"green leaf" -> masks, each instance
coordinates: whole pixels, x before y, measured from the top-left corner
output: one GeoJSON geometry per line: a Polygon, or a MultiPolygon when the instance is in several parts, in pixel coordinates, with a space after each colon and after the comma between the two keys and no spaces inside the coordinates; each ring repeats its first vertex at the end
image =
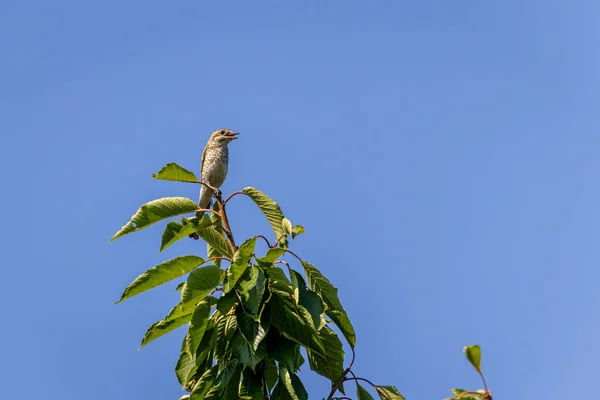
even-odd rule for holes
{"type": "Polygon", "coordinates": [[[243,399],[254,400],[264,400],[263,389],[263,382],[262,377],[254,373],[248,369],[243,369],[241,379],[239,387],[239,398],[243,399]]]}
{"type": "Polygon", "coordinates": [[[352,348],[354,348],[356,341],[355,332],[347,314],[342,311],[342,312],[327,310],[326,313],[337,326],[340,330],[352,348]]]}
{"type": "Polygon", "coordinates": [[[237,332],[232,341],[232,347],[238,358],[239,362],[249,367],[254,371],[258,363],[263,360],[266,355],[266,353],[260,345],[256,351],[253,350],[251,345],[246,341],[240,332],[237,332]]]}
{"type": "Polygon", "coordinates": [[[184,226],[177,222],[173,221],[168,223],[163,232],[162,237],[160,250],[161,252],[174,243],[182,239],[187,237],[195,231],[195,227],[190,224],[184,226]]]}
{"type": "Polygon", "coordinates": [[[303,226],[301,225],[295,225],[292,229],[292,230],[291,234],[293,239],[298,236],[306,232],[303,226]]]}
{"type": "Polygon", "coordinates": [[[182,167],[175,163],[169,163],[162,168],[161,168],[157,174],[151,174],[154,179],[174,181],[187,182],[191,182],[198,183],[198,179],[196,178],[195,174],[188,170],[182,167]]]}
{"type": "Polygon", "coordinates": [[[278,294],[274,294],[269,301],[271,312],[271,323],[291,339],[311,350],[312,350],[322,355],[324,351],[323,346],[310,320],[310,316],[306,316],[296,309],[293,303],[288,299],[280,297],[278,294]]]}
{"type": "Polygon", "coordinates": [[[358,400],[374,400],[374,399],[366,389],[364,388],[356,381],[357,390],[358,400]]]}
{"type": "Polygon", "coordinates": [[[250,197],[264,214],[272,228],[275,234],[276,239],[282,243],[285,243],[285,233],[283,225],[284,216],[278,204],[262,192],[252,187],[246,187],[241,191],[250,197]]]}
{"type": "Polygon", "coordinates": [[[283,218],[282,221],[282,226],[284,233],[288,234],[292,234],[292,223],[287,218],[283,218]]]}
{"type": "Polygon", "coordinates": [[[139,276],[126,288],[117,303],[121,302],[126,299],[153,288],[170,281],[187,273],[198,266],[205,262],[201,257],[190,255],[173,258],[150,269],[139,276]]]}
{"type": "Polygon", "coordinates": [[[272,267],[265,270],[265,272],[269,279],[269,287],[273,292],[277,292],[288,295],[293,295],[293,290],[292,285],[282,269],[278,267],[272,267]]]}
{"type": "Polygon", "coordinates": [[[190,321],[186,346],[191,355],[195,355],[201,340],[207,328],[209,315],[210,315],[211,303],[214,298],[210,297],[206,297],[197,305],[190,321]]]}
{"type": "Polygon", "coordinates": [[[151,201],[141,206],[129,222],[125,225],[112,237],[110,241],[145,228],[164,219],[193,212],[198,209],[198,205],[191,199],[182,197],[168,197],[151,201]]]}
{"type": "Polygon", "coordinates": [[[181,302],[184,307],[196,303],[202,298],[209,294],[221,282],[224,271],[213,265],[209,265],[194,270],[190,273],[181,294],[182,298],[181,302]]]}
{"type": "Polygon", "coordinates": [[[194,387],[190,396],[190,400],[204,400],[205,396],[212,386],[215,380],[217,373],[218,367],[215,365],[206,371],[200,378],[194,387]]]}
{"type": "Polygon", "coordinates": [[[455,389],[451,389],[451,392],[452,396],[457,397],[466,392],[467,392],[467,390],[454,388],[455,389]]]}
{"type": "Polygon", "coordinates": [[[272,390],[276,383],[278,379],[278,369],[274,360],[267,358],[265,361],[263,373],[265,382],[269,390],[272,390]]]}
{"type": "Polygon", "coordinates": [[[330,281],[315,267],[304,260],[302,263],[306,275],[308,279],[309,287],[314,291],[320,295],[327,307],[326,313],[334,322],[337,325],[352,348],[354,348],[356,341],[355,332],[351,323],[338,297],[338,289],[332,285],[330,281]]]}
{"type": "Polygon", "coordinates": [[[146,345],[157,338],[178,328],[182,326],[186,323],[190,321],[192,314],[191,313],[172,318],[166,318],[151,325],[147,331],[143,339],[140,348],[146,345]]]}
{"type": "Polygon", "coordinates": [[[227,270],[227,278],[224,284],[224,293],[231,291],[248,267],[248,264],[253,254],[256,241],[256,237],[244,241],[239,247],[234,255],[230,266],[227,270]]]}
{"type": "Polygon", "coordinates": [[[286,366],[291,372],[295,372],[298,370],[296,362],[300,353],[300,346],[295,342],[286,338],[276,329],[270,329],[265,340],[268,357],[286,366]]]}
{"type": "Polygon", "coordinates": [[[217,310],[223,315],[227,315],[238,302],[238,298],[235,292],[230,292],[222,295],[219,299],[217,303],[217,310]]]}
{"type": "Polygon", "coordinates": [[[268,323],[270,323],[268,316],[265,316],[265,325],[263,325],[262,321],[256,321],[247,315],[246,314],[241,306],[237,306],[236,312],[237,324],[242,335],[251,346],[253,351],[256,351],[260,343],[266,335],[268,330],[268,323]]]}
{"type": "Polygon", "coordinates": [[[286,388],[292,399],[297,400],[308,400],[308,394],[299,378],[294,374],[289,372],[284,365],[279,365],[280,375],[280,380],[286,388]]]}
{"type": "Polygon", "coordinates": [[[261,269],[255,266],[251,266],[239,281],[238,285],[240,288],[240,292],[242,296],[242,302],[247,313],[251,314],[256,319],[258,318],[259,308],[265,289],[266,279],[261,269]]]}
{"type": "MultiPolygon", "coordinates": [[[[222,221],[218,214],[214,213],[210,213],[210,220],[212,225],[220,228],[215,230],[224,240],[224,232],[222,232],[220,227],[222,227],[222,221]]],[[[222,255],[218,250],[209,243],[207,243],[207,253],[209,258],[220,256],[222,255]]],[[[212,209],[215,211],[219,212],[218,202],[214,202],[212,209]]],[[[213,261],[216,266],[221,267],[221,259],[216,259],[213,261]]],[[[221,245],[222,247],[222,242],[220,239],[221,245]]]]}
{"type": "Polygon", "coordinates": [[[293,400],[292,395],[291,397],[285,385],[281,379],[278,379],[277,384],[270,398],[272,400],[293,400]]]}
{"type": "Polygon", "coordinates": [[[393,386],[376,386],[376,389],[379,395],[382,400],[405,400],[405,399],[397,389],[393,386]]]}
{"type": "Polygon", "coordinates": [[[481,368],[481,350],[479,345],[473,345],[471,346],[465,346],[464,349],[465,356],[477,371],[477,372],[481,374],[482,373],[481,368]]]}
{"type": "Polygon", "coordinates": [[[313,352],[307,349],[307,352],[310,368],[319,374],[331,380],[334,384],[340,380],[344,370],[343,364],[344,360],[344,355],[343,346],[337,335],[329,327],[325,326],[318,333],[324,348],[324,356],[313,352]]]}
{"type": "Polygon", "coordinates": [[[181,291],[183,288],[186,282],[180,282],[177,286],[175,290],[176,291],[181,291]]]}
{"type": "Polygon", "coordinates": [[[186,341],[184,337],[181,348],[180,353],[180,357],[177,363],[175,368],[175,372],[179,382],[185,389],[188,385],[189,379],[191,375],[193,375],[197,368],[194,358],[190,354],[186,349],[186,341]]]}
{"type": "Polygon", "coordinates": [[[273,262],[277,260],[285,254],[285,249],[281,248],[273,248],[269,249],[264,257],[257,259],[259,262],[267,264],[272,264],[273,262]]]}
{"type": "MultiPolygon", "coordinates": [[[[232,252],[231,248],[226,240],[222,234],[213,226],[208,226],[202,227],[203,223],[198,227],[196,229],[196,233],[211,246],[211,257],[214,257],[215,255],[228,257],[232,257],[232,252]]],[[[204,215],[203,217],[210,221],[208,216],[204,215]]]]}
{"type": "Polygon", "coordinates": [[[298,299],[298,303],[306,309],[311,316],[314,326],[317,331],[326,324],[325,313],[325,308],[319,295],[314,292],[307,289],[306,284],[302,276],[297,271],[291,270],[292,286],[295,292],[295,297],[298,299]]]}

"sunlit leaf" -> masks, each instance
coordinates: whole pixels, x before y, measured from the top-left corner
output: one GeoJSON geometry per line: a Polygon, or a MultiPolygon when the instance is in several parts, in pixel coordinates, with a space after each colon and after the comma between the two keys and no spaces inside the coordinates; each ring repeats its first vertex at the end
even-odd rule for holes
{"type": "Polygon", "coordinates": [[[139,276],[124,290],[119,302],[170,281],[185,274],[204,263],[204,259],[191,255],[187,255],[174,258],[156,266],[150,269],[139,276]]]}
{"type": "Polygon", "coordinates": [[[308,400],[308,394],[305,389],[301,381],[295,374],[290,372],[284,365],[280,365],[279,369],[280,371],[280,380],[284,385],[291,397],[295,400],[308,400]]]}
{"type": "Polygon", "coordinates": [[[160,250],[161,252],[171,245],[180,240],[187,237],[196,230],[192,224],[184,226],[177,222],[173,221],[168,223],[163,232],[161,240],[161,245],[160,250]]]}
{"type": "Polygon", "coordinates": [[[154,179],[174,181],[188,182],[192,182],[197,183],[198,181],[194,173],[182,167],[175,163],[169,163],[160,169],[158,173],[151,175],[154,179]]]}
{"type": "Polygon", "coordinates": [[[182,290],[182,303],[185,304],[193,303],[194,304],[211,292],[221,282],[224,272],[223,270],[213,265],[209,265],[193,270],[189,275],[186,284],[182,290]]]}
{"type": "Polygon", "coordinates": [[[463,351],[464,351],[466,357],[476,370],[481,374],[481,350],[479,345],[473,345],[471,346],[465,346],[463,351]]]}
{"type": "Polygon", "coordinates": [[[206,297],[197,305],[193,313],[190,321],[186,344],[188,351],[190,351],[191,355],[195,355],[201,340],[207,328],[209,315],[210,315],[211,303],[214,298],[210,297],[206,297]]]}
{"type": "Polygon", "coordinates": [[[190,213],[198,209],[198,205],[191,199],[182,197],[168,197],[151,201],[141,206],[128,223],[121,228],[111,239],[112,241],[118,238],[145,228],[164,219],[180,215],[190,213]]]}
{"type": "Polygon", "coordinates": [[[397,389],[393,386],[376,386],[376,389],[379,395],[382,400],[405,400],[405,399],[397,389]]]}
{"type": "Polygon", "coordinates": [[[356,381],[357,390],[358,400],[374,400],[374,399],[369,392],[356,381]]]}
{"type": "Polygon", "coordinates": [[[278,204],[269,197],[257,189],[250,187],[246,187],[241,191],[250,197],[264,214],[272,228],[275,234],[276,240],[281,241],[285,241],[285,231],[283,227],[283,219],[285,218],[278,204]]]}
{"type": "Polygon", "coordinates": [[[253,254],[256,241],[256,237],[247,240],[239,246],[233,258],[230,266],[227,270],[227,278],[223,286],[225,293],[229,292],[237,283],[248,267],[248,264],[253,254]]]}
{"type": "Polygon", "coordinates": [[[306,232],[303,226],[301,225],[295,225],[292,229],[292,230],[291,234],[293,239],[298,236],[306,232]]]}

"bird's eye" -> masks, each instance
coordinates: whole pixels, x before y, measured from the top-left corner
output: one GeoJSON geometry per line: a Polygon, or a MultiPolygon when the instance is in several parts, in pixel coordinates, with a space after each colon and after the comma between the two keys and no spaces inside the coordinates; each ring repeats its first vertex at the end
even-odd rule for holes
{"type": "Polygon", "coordinates": [[[225,133],[224,129],[223,131],[222,129],[219,133],[220,135],[224,135],[225,133]]]}

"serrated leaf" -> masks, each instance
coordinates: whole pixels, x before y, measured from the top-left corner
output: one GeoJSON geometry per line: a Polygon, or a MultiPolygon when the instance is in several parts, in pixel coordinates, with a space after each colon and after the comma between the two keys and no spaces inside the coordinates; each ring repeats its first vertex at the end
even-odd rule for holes
{"type": "Polygon", "coordinates": [[[297,400],[308,400],[308,394],[305,389],[300,379],[294,374],[289,371],[284,365],[279,365],[280,376],[280,380],[286,388],[292,399],[297,400]]]}
{"type": "Polygon", "coordinates": [[[242,299],[242,303],[246,312],[252,315],[256,320],[258,317],[261,302],[265,289],[266,279],[261,269],[255,266],[251,266],[239,281],[238,285],[240,288],[240,292],[242,299]]]}
{"type": "MultiPolygon", "coordinates": [[[[196,233],[211,246],[211,257],[214,257],[215,255],[227,257],[232,257],[232,250],[227,241],[224,237],[215,227],[211,226],[204,226],[196,229],[196,233]]],[[[209,219],[205,214],[203,217],[209,219]]]]}
{"type": "Polygon", "coordinates": [[[217,310],[223,315],[227,315],[232,309],[236,304],[238,302],[238,298],[235,292],[231,292],[222,295],[219,299],[217,303],[217,310]]]}
{"type": "Polygon", "coordinates": [[[215,365],[206,371],[200,378],[194,387],[190,396],[190,400],[204,400],[205,396],[212,386],[215,380],[217,373],[218,367],[215,365]]]}
{"type": "Polygon", "coordinates": [[[278,292],[284,294],[293,295],[293,290],[292,285],[282,269],[278,267],[272,267],[265,270],[265,272],[269,279],[269,288],[274,292],[278,292]]]}
{"type": "Polygon", "coordinates": [[[248,264],[253,254],[256,241],[256,236],[243,242],[239,247],[234,255],[230,266],[227,270],[227,278],[223,286],[225,293],[231,291],[248,267],[248,264]]]}
{"type": "Polygon", "coordinates": [[[255,203],[266,217],[275,234],[276,240],[283,242],[285,239],[285,232],[283,226],[283,219],[285,218],[279,206],[276,202],[259,190],[252,187],[247,187],[242,190],[242,192],[248,195],[255,203]]]}
{"type": "Polygon", "coordinates": [[[174,181],[199,183],[194,173],[182,167],[175,163],[169,163],[160,169],[158,173],[151,175],[154,179],[174,181]]]}
{"type": "MultiPolygon", "coordinates": [[[[215,213],[210,213],[210,222],[214,226],[219,228],[214,230],[221,235],[224,239],[224,232],[222,232],[220,227],[222,227],[222,221],[219,215],[215,213]]],[[[221,256],[220,252],[209,243],[207,243],[207,254],[209,258],[221,256]]],[[[219,211],[218,203],[216,201],[211,208],[215,211],[219,211]]],[[[216,259],[213,261],[216,266],[221,267],[221,259],[216,259]]]]}
{"type": "Polygon", "coordinates": [[[367,390],[358,383],[358,381],[356,381],[357,390],[358,400],[374,400],[374,399],[367,390]]]}
{"type": "Polygon", "coordinates": [[[209,315],[210,315],[211,303],[215,298],[210,297],[206,297],[197,305],[190,321],[186,346],[191,355],[195,355],[201,340],[207,328],[209,315]]]}
{"type": "Polygon", "coordinates": [[[271,264],[275,261],[277,260],[285,254],[285,249],[281,248],[272,248],[270,249],[269,249],[264,257],[257,259],[257,261],[258,261],[265,264],[271,264]]]}
{"type": "Polygon", "coordinates": [[[481,350],[479,345],[474,345],[470,346],[465,346],[463,352],[464,350],[465,355],[468,360],[473,366],[477,371],[477,372],[481,374],[481,350]]]}
{"type": "Polygon", "coordinates": [[[183,388],[187,387],[190,376],[192,375],[197,368],[194,358],[186,349],[186,342],[184,337],[181,348],[180,353],[180,357],[175,367],[175,372],[179,382],[183,388]]]}
{"type": "Polygon", "coordinates": [[[338,382],[342,375],[344,370],[343,364],[344,360],[344,355],[343,346],[336,333],[326,326],[319,331],[319,338],[320,338],[324,348],[324,356],[309,350],[307,352],[310,368],[319,374],[331,380],[334,384],[338,382]]]}
{"type": "Polygon", "coordinates": [[[325,313],[325,308],[320,296],[314,292],[307,289],[306,283],[301,275],[296,270],[291,270],[292,286],[294,289],[298,304],[304,307],[309,313],[312,319],[314,326],[317,331],[326,324],[325,313]]]}
{"type": "Polygon", "coordinates": [[[292,230],[291,234],[293,239],[298,236],[306,232],[303,226],[301,225],[295,225],[292,229],[292,230]]]}
{"type": "Polygon", "coordinates": [[[265,340],[267,353],[270,359],[272,359],[284,365],[292,372],[296,372],[298,369],[297,360],[300,354],[300,345],[284,336],[276,329],[270,329],[265,340]]]}
{"type": "Polygon", "coordinates": [[[397,389],[393,386],[376,386],[376,389],[379,395],[382,400],[405,400],[405,399],[397,389]]]}
{"type": "Polygon", "coordinates": [[[338,297],[338,289],[315,267],[304,260],[302,263],[306,275],[308,279],[309,287],[314,291],[320,295],[327,308],[326,313],[334,322],[337,325],[352,348],[354,348],[356,341],[355,332],[351,323],[338,297]]]}
{"type": "Polygon", "coordinates": [[[187,273],[198,266],[205,262],[201,257],[190,255],[174,258],[156,266],[139,275],[124,291],[117,303],[170,281],[187,273]]]}
{"type": "Polygon", "coordinates": [[[263,373],[265,382],[269,391],[273,389],[278,379],[278,369],[274,360],[267,358],[265,362],[263,373]]]}
{"type": "Polygon", "coordinates": [[[246,314],[241,306],[238,306],[236,310],[236,317],[239,330],[246,340],[251,346],[253,351],[256,351],[260,343],[266,335],[268,330],[268,324],[270,321],[265,314],[264,323],[263,325],[262,321],[257,321],[246,315],[246,314]]]}
{"type": "Polygon", "coordinates": [[[174,330],[182,326],[191,320],[192,313],[186,314],[173,318],[165,319],[157,322],[150,326],[147,331],[143,339],[140,347],[142,347],[161,336],[174,330]]]}
{"type": "Polygon", "coordinates": [[[241,378],[239,386],[239,398],[243,399],[254,400],[264,400],[263,387],[264,387],[262,377],[254,373],[248,369],[244,369],[242,372],[241,378]]]}
{"type": "Polygon", "coordinates": [[[323,345],[320,340],[317,333],[310,320],[310,316],[306,316],[299,311],[293,304],[291,300],[283,298],[280,295],[276,294],[270,297],[269,303],[271,312],[271,323],[279,329],[283,333],[293,340],[309,349],[321,354],[324,352],[323,345]]]}
{"type": "Polygon", "coordinates": [[[181,303],[186,306],[190,304],[190,303],[195,305],[198,301],[210,293],[221,282],[224,271],[213,265],[210,265],[195,269],[189,274],[186,284],[182,290],[181,299],[181,303]]]}
{"type": "Polygon", "coordinates": [[[239,362],[247,366],[254,371],[258,363],[263,360],[266,355],[266,353],[260,345],[256,351],[253,350],[251,345],[246,341],[240,332],[237,332],[232,341],[232,347],[238,358],[239,362]]]}
{"type": "Polygon", "coordinates": [[[141,206],[136,213],[132,216],[130,221],[119,230],[109,241],[113,241],[118,238],[145,228],[155,223],[168,218],[193,212],[198,209],[198,205],[191,199],[182,197],[168,197],[151,201],[141,206]]]}
{"type": "Polygon", "coordinates": [[[177,222],[173,221],[168,223],[163,232],[161,240],[161,245],[160,250],[161,252],[167,248],[171,245],[180,240],[187,237],[196,230],[192,224],[184,226],[177,222]]]}

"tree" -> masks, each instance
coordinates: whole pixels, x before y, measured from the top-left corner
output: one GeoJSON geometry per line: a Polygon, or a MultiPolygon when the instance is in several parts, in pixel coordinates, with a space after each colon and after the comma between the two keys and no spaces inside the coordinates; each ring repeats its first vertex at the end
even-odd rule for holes
{"type": "MultiPolygon", "coordinates": [[[[162,220],[180,216],[180,222],[170,221],[162,234],[161,251],[194,232],[207,243],[207,259],[193,254],[180,256],[153,267],[136,278],[125,290],[117,303],[178,278],[188,277],[176,287],[180,294],[180,300],[163,319],[150,326],[142,341],[142,347],[161,336],[187,324],[188,330],[183,340],[175,372],[180,384],[189,393],[181,398],[190,400],[213,399],[280,399],[306,400],[309,395],[296,373],[307,361],[301,353],[303,348],[311,370],[331,381],[331,390],[326,399],[347,399],[345,383],[354,382],[358,400],[374,399],[367,388],[385,400],[405,399],[394,386],[376,385],[369,380],[355,375],[352,369],[355,358],[355,331],[338,297],[338,289],[314,266],[289,249],[289,241],[306,232],[301,225],[293,225],[283,214],[278,204],[258,189],[248,187],[223,199],[220,192],[205,185],[214,192],[216,201],[212,209],[199,209],[197,203],[188,198],[176,197],[161,198],[143,205],[111,240],[136,232],[162,220]],[[274,232],[274,240],[258,234],[237,245],[230,227],[227,211],[228,202],[239,196],[249,197],[266,217],[274,232]],[[348,366],[344,368],[345,356],[341,339],[334,329],[338,330],[349,345],[352,352],[348,366]],[[269,246],[265,254],[256,254],[255,247],[259,239],[269,246]],[[294,266],[282,259],[287,254],[295,260],[294,266]],[[192,216],[202,210],[204,215],[192,216]]],[[[174,163],[169,163],[152,178],[203,185],[193,173],[174,163]]],[[[452,395],[457,399],[492,399],[487,387],[485,391],[472,392],[453,388],[452,395]]],[[[480,351],[478,346],[467,346],[464,352],[480,374],[480,351]]]]}

